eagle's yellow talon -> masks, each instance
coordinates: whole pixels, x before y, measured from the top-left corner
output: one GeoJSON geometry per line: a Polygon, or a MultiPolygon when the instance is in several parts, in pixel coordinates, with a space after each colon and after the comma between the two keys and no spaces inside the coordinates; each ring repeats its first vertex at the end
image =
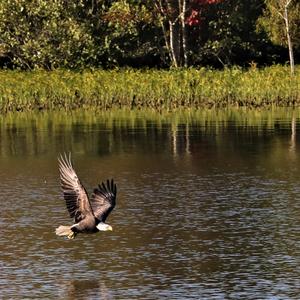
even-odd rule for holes
{"type": "Polygon", "coordinates": [[[73,231],[72,234],[71,232],[68,236],[68,239],[74,239],[75,237],[75,235],[73,231]]]}

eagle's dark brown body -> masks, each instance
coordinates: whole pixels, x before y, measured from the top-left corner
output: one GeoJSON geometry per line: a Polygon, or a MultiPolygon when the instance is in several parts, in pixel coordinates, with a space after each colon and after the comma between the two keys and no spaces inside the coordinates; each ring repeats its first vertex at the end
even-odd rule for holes
{"type": "Polygon", "coordinates": [[[80,221],[79,223],[72,226],[71,230],[76,233],[95,233],[99,231],[96,226],[100,222],[93,216],[87,216],[87,217],[80,221]]]}

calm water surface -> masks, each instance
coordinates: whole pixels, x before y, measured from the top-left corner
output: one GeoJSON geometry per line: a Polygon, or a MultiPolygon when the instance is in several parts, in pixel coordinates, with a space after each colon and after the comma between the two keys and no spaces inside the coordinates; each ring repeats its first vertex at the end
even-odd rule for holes
{"type": "Polygon", "coordinates": [[[1,189],[0,234],[0,299],[278,299],[299,299],[300,295],[300,142],[300,111],[279,111],[262,112],[231,111],[165,114],[121,112],[109,113],[92,112],[23,114],[9,115],[0,118],[0,185],[1,189]],[[76,171],[89,191],[101,181],[113,177],[118,184],[118,205],[106,221],[114,227],[113,232],[78,237],[69,241],[54,235],[55,226],[71,224],[61,195],[58,177],[57,155],[64,151],[71,151],[76,171]]]}

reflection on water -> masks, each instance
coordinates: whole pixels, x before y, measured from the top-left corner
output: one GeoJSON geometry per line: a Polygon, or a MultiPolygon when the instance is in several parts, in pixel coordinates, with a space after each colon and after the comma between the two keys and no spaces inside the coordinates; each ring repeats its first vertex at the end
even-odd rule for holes
{"type": "Polygon", "coordinates": [[[106,113],[88,112],[44,114],[22,114],[3,116],[0,120],[0,178],[1,186],[0,285],[1,299],[47,298],[70,299],[298,299],[300,282],[299,256],[300,252],[299,239],[300,226],[299,217],[300,168],[298,139],[299,111],[278,111],[264,112],[210,111],[157,115],[149,113],[106,113]],[[80,235],[73,242],[56,237],[53,230],[57,225],[70,223],[60,192],[57,163],[57,153],[70,150],[78,173],[89,191],[101,180],[114,177],[118,185],[118,203],[108,220],[114,228],[113,232],[86,236],[80,235]]]}
{"type": "Polygon", "coordinates": [[[104,299],[102,300],[113,299],[112,295],[107,288],[104,281],[100,279],[101,280],[89,279],[91,280],[88,279],[84,280],[70,280],[63,282],[62,287],[63,290],[65,290],[65,294],[63,296],[64,299],[104,299]]]}

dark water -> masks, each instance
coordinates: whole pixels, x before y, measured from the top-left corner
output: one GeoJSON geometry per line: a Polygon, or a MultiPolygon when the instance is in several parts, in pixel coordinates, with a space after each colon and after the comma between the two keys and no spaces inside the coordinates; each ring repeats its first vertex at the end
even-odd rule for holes
{"type": "Polygon", "coordinates": [[[113,113],[84,112],[53,114],[19,114],[0,117],[0,204],[0,299],[278,299],[300,299],[300,176],[299,111],[263,112],[232,111],[165,114],[117,112],[113,113]],[[70,241],[55,236],[54,229],[61,224],[71,224],[61,196],[58,178],[57,154],[64,151],[71,151],[77,173],[89,191],[100,181],[114,177],[119,190],[117,207],[106,221],[114,227],[113,232],[78,237],[70,241]]]}

